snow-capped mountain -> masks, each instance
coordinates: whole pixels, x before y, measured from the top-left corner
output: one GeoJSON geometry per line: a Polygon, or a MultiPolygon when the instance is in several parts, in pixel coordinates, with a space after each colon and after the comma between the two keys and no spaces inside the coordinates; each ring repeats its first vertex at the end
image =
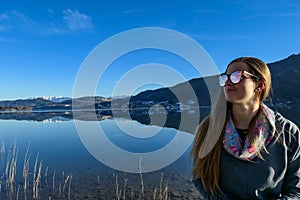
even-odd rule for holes
{"type": "Polygon", "coordinates": [[[29,98],[32,99],[36,99],[41,98],[45,100],[48,100],[53,102],[58,103],[62,102],[66,100],[71,100],[71,99],[70,97],[56,96],[41,96],[43,97],[39,97],[29,98]]]}

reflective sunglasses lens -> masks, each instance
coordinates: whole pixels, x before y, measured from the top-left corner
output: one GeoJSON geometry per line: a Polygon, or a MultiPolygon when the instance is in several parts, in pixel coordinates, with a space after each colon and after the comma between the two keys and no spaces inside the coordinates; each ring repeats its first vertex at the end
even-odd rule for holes
{"type": "Polygon", "coordinates": [[[244,72],[240,71],[236,71],[234,72],[230,75],[230,79],[233,84],[236,84],[240,82],[241,81],[242,73],[244,72]]]}
{"type": "Polygon", "coordinates": [[[219,82],[220,86],[225,86],[225,84],[227,80],[227,78],[228,78],[226,74],[222,74],[224,75],[220,75],[219,78],[219,82]]]}

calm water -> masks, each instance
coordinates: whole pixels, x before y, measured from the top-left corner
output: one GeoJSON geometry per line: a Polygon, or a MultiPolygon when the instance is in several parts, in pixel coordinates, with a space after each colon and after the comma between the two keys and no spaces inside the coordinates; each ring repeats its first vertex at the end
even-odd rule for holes
{"type": "MultiPolygon", "coordinates": [[[[95,158],[89,147],[86,147],[81,137],[86,137],[78,134],[75,125],[75,120],[71,120],[49,123],[47,120],[43,122],[39,121],[6,119],[0,121],[0,132],[2,144],[5,146],[5,153],[1,152],[2,162],[1,174],[5,174],[6,166],[8,155],[12,155],[14,141],[16,141],[17,157],[17,170],[14,185],[14,194],[7,195],[10,190],[5,183],[6,179],[2,177],[2,189],[1,197],[15,196],[11,198],[16,198],[17,193],[22,200],[24,195],[24,181],[22,177],[25,154],[28,147],[30,155],[28,180],[29,178],[29,185],[26,193],[27,199],[32,199],[34,165],[37,159],[36,175],[42,160],[41,171],[41,179],[39,188],[41,199],[49,198],[49,195],[53,199],[67,199],[70,195],[70,199],[115,199],[117,195],[117,185],[122,197],[124,196],[124,187],[126,187],[125,193],[128,198],[138,199],[141,191],[141,179],[145,189],[145,199],[152,199],[155,192],[157,197],[167,187],[168,195],[174,199],[196,199],[198,194],[191,182],[191,163],[188,157],[190,149],[190,145],[182,152],[182,155],[171,164],[160,169],[142,174],[142,180],[139,173],[126,172],[107,166],[109,164],[102,162],[95,158]],[[70,186],[70,194],[67,193],[70,186]]],[[[169,149],[153,162],[160,164],[160,159],[168,159],[172,154],[180,149],[180,145],[185,141],[189,142],[193,140],[193,135],[189,133],[172,128],[163,128],[155,125],[149,126],[140,123],[136,121],[132,121],[125,119],[108,119],[100,121],[91,121],[77,120],[77,122],[83,123],[87,127],[84,134],[89,135],[94,131],[88,127],[99,126],[105,131],[105,137],[115,146],[128,152],[139,153],[155,152],[166,146],[175,139],[175,149],[169,149]],[[130,129],[133,133],[139,131],[145,136],[141,137],[135,137],[127,133],[130,129]],[[181,135],[180,140],[176,139],[177,134],[181,135]],[[129,130],[124,131],[119,127],[124,127],[129,130]]],[[[129,159],[124,161],[121,157],[116,156],[111,159],[116,161],[118,166],[126,168],[126,164],[132,164],[139,169],[139,162],[134,163],[129,159]]],[[[110,149],[103,148],[100,141],[96,151],[104,152],[110,156],[110,149]]],[[[143,159],[142,159],[141,167],[143,171],[143,159]]],[[[63,119],[56,116],[54,119],[63,119]]]]}
{"type": "MultiPolygon", "coordinates": [[[[92,127],[101,127],[104,133],[103,137],[110,141],[110,144],[126,152],[141,153],[157,152],[164,147],[173,147],[161,153],[156,160],[151,161],[157,165],[165,165],[162,161],[167,160],[180,151],[183,144],[193,140],[193,134],[173,128],[161,127],[154,125],[149,126],[136,121],[125,119],[107,119],[99,121],[81,120],[74,120],[63,117],[54,116],[51,120],[66,120],[59,122],[40,121],[29,120],[28,115],[24,121],[20,115],[17,120],[2,116],[0,121],[1,151],[1,189],[0,198],[15,199],[17,195],[22,200],[26,195],[27,199],[32,199],[34,184],[32,180],[37,177],[39,167],[40,165],[40,179],[38,187],[40,199],[115,199],[126,195],[127,199],[133,198],[138,199],[141,194],[142,188],[141,179],[143,182],[145,199],[153,199],[154,194],[158,200],[158,195],[167,189],[170,199],[197,199],[198,194],[191,181],[191,163],[188,157],[190,145],[183,152],[179,152],[181,156],[169,165],[151,172],[143,173],[141,178],[140,173],[132,173],[112,168],[109,163],[100,162],[98,157],[93,152],[93,147],[99,153],[105,154],[121,168],[128,169],[127,165],[132,165],[139,169],[139,162],[114,154],[112,149],[108,149],[99,139],[93,135],[95,131],[92,127]],[[14,182],[9,186],[7,183],[6,170],[14,169],[10,161],[15,148],[17,157],[14,182]],[[29,157],[28,188],[24,195],[24,179],[22,178],[25,154],[29,146],[29,157]],[[85,132],[79,134],[74,122],[80,122],[84,127],[85,132]],[[97,141],[95,147],[86,144],[86,138],[97,141]],[[12,147],[15,140],[16,148],[12,147]],[[174,141],[174,146],[169,145],[174,141]],[[33,169],[36,162],[36,170],[33,169]],[[126,128],[124,131],[121,127],[126,128]]],[[[299,108],[283,109],[278,110],[298,125],[300,124],[299,108]]],[[[141,167],[147,168],[142,159],[141,167]]]]}

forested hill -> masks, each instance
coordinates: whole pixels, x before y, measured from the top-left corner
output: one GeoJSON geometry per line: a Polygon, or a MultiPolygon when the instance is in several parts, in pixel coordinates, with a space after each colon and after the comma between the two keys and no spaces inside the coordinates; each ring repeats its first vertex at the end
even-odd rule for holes
{"type": "Polygon", "coordinates": [[[269,67],[272,75],[272,84],[274,100],[276,102],[285,102],[290,101],[299,105],[300,103],[300,54],[294,55],[296,54],[294,54],[285,59],[272,63],[268,64],[269,67]]]}
{"type": "MultiPolygon", "coordinates": [[[[284,103],[288,102],[290,103],[300,105],[300,88],[299,90],[300,82],[300,54],[294,54],[285,59],[268,64],[272,75],[272,88],[273,94],[271,94],[274,103],[284,103]]],[[[189,95],[184,94],[186,86],[186,84],[190,84],[194,90],[197,96],[200,105],[210,105],[210,97],[206,83],[208,81],[211,87],[212,84],[218,85],[218,76],[213,76],[211,77],[205,77],[205,82],[203,78],[199,78],[193,79],[187,82],[181,83],[173,87],[167,88],[162,88],[155,90],[150,90],[142,92],[137,95],[132,97],[131,100],[132,102],[139,101],[145,101],[162,102],[164,101],[175,102],[176,98],[174,94],[174,90],[176,92],[176,96],[182,96],[183,100],[187,100],[189,95]]]]}

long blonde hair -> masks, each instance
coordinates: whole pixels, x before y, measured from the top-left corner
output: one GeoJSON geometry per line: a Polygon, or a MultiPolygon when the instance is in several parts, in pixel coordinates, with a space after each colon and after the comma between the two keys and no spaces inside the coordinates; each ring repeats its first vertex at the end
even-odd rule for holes
{"type": "MultiPolygon", "coordinates": [[[[231,104],[226,101],[225,96],[223,89],[220,89],[217,101],[212,103],[210,114],[200,123],[196,131],[194,142],[190,155],[193,157],[193,174],[195,179],[201,179],[201,182],[205,189],[209,191],[214,195],[216,194],[217,190],[221,191],[219,186],[220,170],[220,159],[222,144],[224,130],[227,113],[231,104]]],[[[259,95],[259,99],[260,103],[264,101],[268,96],[271,88],[271,75],[268,66],[262,61],[256,58],[250,57],[242,57],[234,60],[229,63],[227,67],[231,64],[235,62],[242,62],[246,63],[249,67],[252,73],[258,76],[265,81],[265,88],[259,95]]]]}

